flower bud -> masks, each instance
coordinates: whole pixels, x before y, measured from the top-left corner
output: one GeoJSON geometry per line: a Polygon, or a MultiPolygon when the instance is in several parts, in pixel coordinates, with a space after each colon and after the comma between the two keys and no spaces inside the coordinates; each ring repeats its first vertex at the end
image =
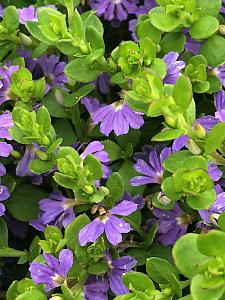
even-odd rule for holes
{"type": "Polygon", "coordinates": [[[103,192],[105,195],[106,196],[110,194],[110,192],[108,188],[103,186],[100,186],[99,189],[99,191],[103,192]]]}
{"type": "Polygon", "coordinates": [[[94,193],[94,188],[92,186],[88,185],[87,185],[83,187],[83,190],[86,194],[91,195],[94,193]]]}
{"type": "Polygon", "coordinates": [[[37,150],[35,153],[36,156],[40,159],[44,161],[47,161],[48,159],[48,154],[40,150],[37,150]]]}
{"type": "Polygon", "coordinates": [[[171,198],[170,200],[167,196],[163,195],[164,194],[160,192],[158,196],[157,197],[158,202],[162,205],[165,206],[169,205],[171,202],[171,198]]]}
{"type": "Polygon", "coordinates": [[[194,125],[194,131],[196,135],[199,139],[205,139],[206,137],[206,132],[204,128],[201,124],[198,123],[194,125]]]}
{"type": "Polygon", "coordinates": [[[22,44],[26,46],[31,46],[32,44],[32,39],[28,36],[20,32],[19,35],[21,39],[22,44]]]}
{"type": "Polygon", "coordinates": [[[220,25],[219,28],[219,32],[221,35],[225,35],[225,25],[220,25]]]}
{"type": "Polygon", "coordinates": [[[80,44],[80,49],[83,54],[89,54],[90,50],[89,52],[89,48],[87,44],[83,42],[80,44]]]}
{"type": "Polygon", "coordinates": [[[163,292],[166,296],[171,296],[173,292],[171,288],[169,287],[168,287],[164,289],[163,292]]]}
{"type": "Polygon", "coordinates": [[[45,135],[42,137],[42,144],[45,146],[49,146],[50,145],[50,141],[48,137],[45,135]]]}
{"type": "Polygon", "coordinates": [[[21,153],[15,150],[13,150],[10,154],[11,156],[17,159],[20,159],[22,157],[21,153]]]}
{"type": "Polygon", "coordinates": [[[195,155],[199,155],[201,152],[201,150],[198,146],[192,139],[188,139],[187,142],[187,147],[190,151],[191,153],[195,155]]]}

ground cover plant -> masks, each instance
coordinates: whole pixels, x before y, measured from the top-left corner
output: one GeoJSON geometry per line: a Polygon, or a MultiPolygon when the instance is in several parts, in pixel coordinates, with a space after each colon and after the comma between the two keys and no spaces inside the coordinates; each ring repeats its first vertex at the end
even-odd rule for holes
{"type": "Polygon", "coordinates": [[[0,179],[0,299],[13,300],[173,300],[225,300],[225,47],[225,0],[215,0],[58,0],[12,1],[1,1],[0,12],[0,179]]]}

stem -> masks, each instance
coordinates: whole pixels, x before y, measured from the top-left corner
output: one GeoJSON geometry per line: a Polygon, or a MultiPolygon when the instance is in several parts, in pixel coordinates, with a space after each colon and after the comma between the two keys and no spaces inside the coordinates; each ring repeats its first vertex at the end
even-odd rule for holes
{"type": "Polygon", "coordinates": [[[81,143],[85,141],[85,136],[81,126],[81,120],[80,115],[79,104],[75,105],[71,110],[72,116],[72,122],[74,126],[78,137],[81,143]]]}

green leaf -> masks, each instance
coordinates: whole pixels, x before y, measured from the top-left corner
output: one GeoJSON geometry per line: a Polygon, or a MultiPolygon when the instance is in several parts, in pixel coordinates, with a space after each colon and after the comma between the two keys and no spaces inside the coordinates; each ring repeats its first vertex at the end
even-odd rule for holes
{"type": "Polygon", "coordinates": [[[1,248],[0,251],[0,257],[22,257],[26,255],[27,254],[23,251],[16,250],[11,248],[5,247],[7,248],[1,248]]]}
{"type": "Polygon", "coordinates": [[[174,266],[173,266],[166,260],[156,257],[152,257],[148,259],[147,260],[146,265],[146,269],[148,274],[154,282],[158,283],[159,284],[164,284],[168,283],[171,275],[173,274],[178,280],[179,276],[178,271],[176,270],[174,266]]]}
{"type": "Polygon", "coordinates": [[[151,9],[149,13],[151,22],[153,26],[160,30],[165,32],[169,32],[173,30],[178,27],[180,23],[181,23],[180,18],[175,15],[169,14],[167,14],[165,8],[161,7],[158,7],[151,9]]]}
{"type": "Polygon", "coordinates": [[[124,185],[122,176],[117,172],[115,172],[111,174],[106,183],[106,187],[109,189],[110,193],[106,200],[106,204],[109,201],[111,205],[113,205],[122,198],[122,197],[124,193],[124,185]]]}
{"type": "Polygon", "coordinates": [[[196,0],[197,8],[198,6],[201,10],[201,13],[205,15],[208,15],[217,16],[221,7],[221,0],[212,0],[214,1],[208,0],[196,0]]]}
{"type": "Polygon", "coordinates": [[[88,271],[90,274],[99,275],[103,274],[107,272],[109,267],[107,263],[108,262],[96,262],[98,263],[93,263],[89,265],[88,270],[88,271]]]}
{"type": "Polygon", "coordinates": [[[122,152],[120,147],[114,142],[110,140],[104,140],[106,141],[102,141],[102,143],[104,146],[104,150],[108,153],[110,161],[114,161],[120,159],[121,157],[122,152]]]}
{"type": "Polygon", "coordinates": [[[211,36],[218,30],[219,26],[219,21],[214,17],[207,15],[203,15],[198,21],[193,24],[189,32],[190,32],[191,37],[198,40],[205,39],[211,36]]]}
{"type": "Polygon", "coordinates": [[[46,198],[47,194],[42,188],[28,184],[21,184],[16,187],[11,195],[10,199],[5,202],[7,208],[12,215],[12,216],[21,221],[27,222],[34,219],[38,218],[39,210],[39,201],[44,198],[46,198]]]}
{"type": "Polygon", "coordinates": [[[208,232],[209,233],[199,235],[197,241],[197,247],[199,251],[203,254],[211,257],[212,256],[222,256],[224,255],[225,241],[225,233],[221,231],[216,230],[212,230],[208,232]]]}
{"type": "Polygon", "coordinates": [[[163,167],[168,171],[172,173],[174,173],[180,168],[183,166],[184,162],[185,159],[191,157],[192,155],[192,153],[188,150],[183,150],[181,151],[176,152],[172,153],[167,159],[163,161],[163,167]]]}
{"type": "Polygon", "coordinates": [[[208,63],[208,65],[214,68],[215,68],[225,63],[225,41],[224,37],[220,37],[220,36],[215,35],[206,40],[201,49],[201,53],[206,59],[208,63]]]}
{"type": "Polygon", "coordinates": [[[122,277],[123,283],[131,290],[136,290],[145,292],[147,290],[155,290],[155,287],[152,281],[147,275],[140,272],[131,272],[124,274],[122,277]]]}
{"type": "Polygon", "coordinates": [[[179,137],[185,133],[186,132],[182,129],[168,129],[164,130],[157,134],[150,140],[155,141],[161,142],[162,141],[174,140],[174,139],[179,137]]]}
{"type": "Polygon", "coordinates": [[[96,180],[100,179],[103,175],[102,166],[99,160],[94,156],[90,154],[88,154],[85,158],[83,162],[83,165],[88,167],[88,168],[91,173],[88,177],[91,180],[96,180]]]}
{"type": "Polygon", "coordinates": [[[97,29],[96,29],[92,26],[88,26],[85,33],[86,40],[89,44],[90,43],[91,48],[95,50],[100,49],[105,49],[105,46],[104,41],[102,37],[98,31],[97,29]]]}
{"type": "Polygon", "coordinates": [[[225,212],[224,212],[221,214],[220,215],[218,219],[218,223],[220,228],[224,233],[225,231],[225,212]]]}
{"type": "Polygon", "coordinates": [[[39,108],[36,114],[37,119],[37,123],[42,126],[45,134],[48,134],[50,130],[51,124],[51,118],[48,111],[46,107],[42,106],[43,107],[39,108]]]}
{"type": "Polygon", "coordinates": [[[77,245],[79,245],[78,236],[79,232],[83,227],[89,223],[90,223],[90,220],[88,216],[84,214],[82,215],[80,215],[77,217],[66,227],[64,236],[67,241],[67,247],[74,252],[76,248],[77,245]]]}
{"type": "Polygon", "coordinates": [[[161,47],[162,54],[164,55],[171,51],[177,52],[179,53],[183,52],[186,40],[185,36],[183,32],[173,32],[165,34],[160,43],[161,47]]]}
{"type": "Polygon", "coordinates": [[[161,31],[155,28],[151,23],[150,19],[148,19],[146,20],[141,22],[137,24],[137,35],[139,39],[142,39],[147,37],[151,39],[155,44],[158,44],[160,42],[162,33],[161,32],[161,31]]]}
{"type": "Polygon", "coordinates": [[[200,194],[194,195],[189,195],[187,198],[187,204],[192,208],[197,210],[208,209],[210,208],[213,203],[216,199],[216,193],[214,189],[210,190],[207,190],[200,194]]]}
{"type": "Polygon", "coordinates": [[[4,219],[2,218],[0,218],[0,233],[1,231],[0,238],[0,248],[3,248],[8,247],[8,230],[7,225],[4,219]]]}
{"type": "Polygon", "coordinates": [[[9,287],[6,293],[6,300],[15,300],[16,298],[19,294],[18,289],[17,291],[17,287],[18,281],[16,280],[17,281],[13,281],[11,285],[9,287]]]}
{"type": "Polygon", "coordinates": [[[55,172],[53,177],[57,184],[61,185],[63,187],[70,189],[74,189],[76,185],[76,181],[74,177],[69,175],[62,174],[58,172],[55,172]]]}
{"type": "Polygon", "coordinates": [[[208,259],[208,257],[200,253],[197,247],[197,243],[198,235],[199,234],[189,233],[180,238],[175,244],[172,252],[176,265],[183,275],[184,274],[187,278],[191,278],[195,275],[197,268],[198,264],[199,264],[208,259]]]}
{"type": "Polygon", "coordinates": [[[46,37],[41,31],[38,24],[39,24],[38,22],[34,21],[27,21],[25,25],[29,33],[38,40],[47,44],[51,44],[50,40],[47,38],[46,37]]]}
{"type": "Polygon", "coordinates": [[[62,118],[56,120],[53,125],[55,129],[57,136],[61,137],[63,139],[62,146],[71,146],[76,143],[77,139],[77,137],[76,135],[73,127],[68,119],[62,119],[62,118]]]}
{"type": "Polygon", "coordinates": [[[93,81],[94,80],[97,78],[100,72],[99,70],[94,70],[90,64],[91,63],[87,62],[84,58],[78,58],[68,63],[65,69],[65,71],[66,75],[70,78],[76,80],[80,82],[84,82],[84,83],[93,81]]]}
{"type": "Polygon", "coordinates": [[[69,107],[71,107],[77,104],[81,98],[82,98],[89,94],[95,87],[95,85],[93,84],[88,84],[81,87],[76,91],[71,94],[67,94],[64,98],[63,102],[64,106],[69,107]]]}
{"type": "Polygon", "coordinates": [[[66,113],[65,108],[63,105],[63,100],[66,95],[68,95],[68,93],[66,93],[63,91],[56,88],[51,91],[44,97],[43,102],[43,103],[46,107],[47,108],[50,115],[57,118],[69,118],[69,115],[66,113]]]}
{"type": "Polygon", "coordinates": [[[211,154],[219,148],[220,144],[224,141],[225,137],[225,122],[221,122],[221,123],[216,124],[210,131],[206,139],[205,149],[205,153],[207,154],[211,154]]]}
{"type": "Polygon", "coordinates": [[[47,297],[41,292],[37,289],[34,288],[18,296],[15,300],[47,300],[47,297]]]}
{"type": "Polygon", "coordinates": [[[38,174],[42,174],[47,172],[51,170],[56,164],[56,162],[54,161],[49,161],[51,162],[40,160],[42,159],[35,159],[31,161],[29,165],[29,169],[34,173],[38,174]]]}
{"type": "Polygon", "coordinates": [[[189,106],[191,102],[193,93],[192,92],[192,85],[190,79],[185,75],[183,75],[179,77],[175,84],[172,95],[176,103],[182,111],[186,110],[189,106]]]}
{"type": "Polygon", "coordinates": [[[3,20],[3,26],[7,29],[9,33],[12,33],[16,31],[19,26],[19,19],[17,10],[15,6],[9,6],[4,9],[3,20]]]}
{"type": "Polygon", "coordinates": [[[221,287],[217,288],[202,288],[202,286],[205,282],[205,280],[204,275],[199,274],[195,276],[194,277],[191,282],[191,294],[194,300],[206,300],[204,299],[210,300],[214,300],[221,299],[221,297],[223,294],[225,289],[225,285],[223,284],[221,287]]]}

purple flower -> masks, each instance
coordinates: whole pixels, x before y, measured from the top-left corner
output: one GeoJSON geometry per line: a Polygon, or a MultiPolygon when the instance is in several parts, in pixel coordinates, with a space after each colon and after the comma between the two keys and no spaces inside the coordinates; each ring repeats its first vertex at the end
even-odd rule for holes
{"type": "Polygon", "coordinates": [[[110,77],[108,73],[101,73],[98,78],[97,77],[96,83],[100,92],[105,95],[109,93],[110,91],[110,77]]]}
{"type": "MultiPolygon", "coordinates": [[[[14,125],[13,122],[11,113],[6,112],[1,115],[0,116],[0,138],[3,139],[12,140],[12,138],[10,135],[8,130],[14,125]]],[[[9,144],[1,141],[0,144],[0,156],[3,157],[8,157],[12,151],[13,149],[12,145],[9,144]]]]}
{"type": "Polygon", "coordinates": [[[102,164],[103,176],[103,178],[107,178],[109,176],[110,172],[110,170],[106,164],[110,161],[109,158],[108,154],[105,150],[104,152],[104,146],[101,142],[97,141],[92,141],[94,142],[89,143],[85,150],[83,152],[80,156],[83,160],[88,154],[91,154],[97,158],[102,164]]]}
{"type": "Polygon", "coordinates": [[[130,201],[123,201],[107,212],[104,209],[104,213],[80,230],[79,235],[79,241],[81,246],[85,246],[89,242],[94,242],[102,235],[104,231],[109,242],[113,245],[119,244],[122,240],[122,233],[127,233],[131,231],[131,226],[122,219],[113,215],[127,216],[131,214],[137,210],[137,204],[135,204],[130,201]]]}
{"type": "Polygon", "coordinates": [[[143,126],[144,122],[143,118],[140,113],[134,111],[128,106],[126,102],[122,101],[119,101],[112,104],[101,107],[93,114],[93,123],[96,124],[101,123],[100,128],[101,133],[108,136],[113,130],[117,136],[127,134],[129,130],[129,127],[136,129],[138,129],[143,126]]]}
{"type": "Polygon", "coordinates": [[[225,193],[219,185],[216,185],[215,188],[217,195],[217,196],[216,200],[208,210],[199,210],[199,213],[204,222],[209,223],[209,224],[213,223],[213,219],[218,220],[218,219],[220,215],[225,209],[225,193]]]}
{"type": "Polygon", "coordinates": [[[133,267],[136,265],[137,261],[131,256],[125,256],[112,260],[111,254],[107,253],[106,258],[106,260],[109,266],[110,270],[108,273],[108,278],[110,287],[112,291],[116,296],[126,294],[129,292],[129,289],[124,285],[122,280],[122,276],[124,273],[131,272],[133,267]]]}
{"type": "Polygon", "coordinates": [[[223,172],[219,169],[217,165],[212,163],[209,163],[208,166],[208,173],[212,180],[215,182],[219,181],[219,180],[222,176],[223,172]]]}
{"type": "Polygon", "coordinates": [[[185,68],[185,63],[186,62],[177,60],[179,56],[179,54],[175,52],[170,52],[164,56],[163,59],[166,64],[167,68],[167,73],[165,78],[164,79],[164,83],[169,84],[175,84],[176,80],[180,77],[181,73],[180,74],[181,70],[185,68]]]}
{"type": "Polygon", "coordinates": [[[153,209],[153,214],[157,220],[158,224],[157,239],[163,246],[166,246],[173,245],[176,241],[178,239],[187,232],[187,227],[190,222],[191,224],[190,216],[186,214],[182,211],[177,203],[175,203],[174,207],[172,210],[166,211],[168,210],[163,210],[156,208],[153,209]]]}
{"type": "Polygon", "coordinates": [[[11,99],[10,94],[10,83],[11,85],[10,79],[13,73],[17,71],[18,71],[19,67],[17,66],[11,66],[9,67],[1,67],[0,70],[0,105],[7,101],[11,99]]]}
{"type": "MultiPolygon", "coordinates": [[[[36,11],[35,8],[33,5],[28,6],[30,7],[19,8],[18,10],[19,20],[20,24],[26,24],[27,21],[37,21],[38,19],[38,12],[42,7],[38,7],[36,11]]],[[[49,5],[45,7],[55,9],[57,8],[53,5],[49,5]]]]}
{"type": "Polygon", "coordinates": [[[89,113],[92,119],[94,114],[101,106],[99,100],[95,98],[91,97],[85,97],[81,99],[81,104],[85,106],[86,109],[89,113]]]}
{"type": "Polygon", "coordinates": [[[50,254],[44,253],[43,256],[46,262],[46,264],[42,264],[38,262],[32,262],[30,266],[29,271],[30,271],[32,280],[37,284],[45,284],[46,288],[46,291],[49,291],[54,288],[61,285],[66,281],[68,273],[72,266],[73,262],[73,252],[67,249],[63,249],[59,254],[59,258],[58,259],[54,257],[54,256],[50,254]]]}
{"type": "MultiPolygon", "coordinates": [[[[7,187],[6,187],[2,185],[1,184],[1,179],[0,181],[0,202],[1,202],[9,198],[10,194],[7,187]]],[[[1,162],[0,165],[0,177],[4,176],[6,174],[6,170],[3,164],[1,162]]],[[[0,203],[0,216],[3,216],[5,212],[5,207],[3,203],[0,203]]]]}
{"type": "Polygon", "coordinates": [[[106,278],[102,277],[97,278],[93,276],[89,276],[87,280],[84,285],[84,289],[85,297],[86,300],[108,300],[107,292],[108,292],[109,287],[108,282],[106,278]]]}
{"type": "Polygon", "coordinates": [[[155,149],[150,151],[148,157],[148,161],[147,161],[143,159],[137,159],[137,161],[135,165],[134,166],[135,170],[140,173],[144,175],[141,176],[136,176],[131,179],[130,182],[132,186],[136,186],[148,184],[152,183],[156,183],[160,184],[162,182],[164,170],[162,164],[165,159],[171,154],[171,148],[166,147],[162,150],[158,148],[155,149]]]}
{"type": "MultiPolygon", "coordinates": [[[[225,7],[223,5],[220,10],[220,13],[225,14],[225,7]]],[[[222,5],[225,4],[225,0],[222,0],[222,5]]]]}
{"type": "Polygon", "coordinates": [[[2,18],[4,13],[4,9],[0,3],[0,17],[2,18]]]}
{"type": "Polygon", "coordinates": [[[209,68],[210,69],[211,69],[210,73],[211,73],[217,77],[218,77],[218,78],[221,82],[224,88],[225,86],[225,64],[222,65],[218,67],[213,69],[209,68]]]}
{"type": "Polygon", "coordinates": [[[40,213],[39,220],[34,220],[29,223],[37,229],[41,231],[48,225],[52,225],[56,226],[60,228],[64,227],[65,228],[75,217],[75,215],[73,210],[73,206],[75,206],[75,199],[65,198],[61,192],[54,192],[49,195],[49,198],[42,199],[39,203],[40,213]]]}
{"type": "Polygon", "coordinates": [[[92,9],[97,11],[96,15],[101,16],[103,16],[105,20],[111,21],[114,19],[116,19],[120,21],[123,21],[127,19],[129,14],[135,14],[135,13],[137,9],[137,0],[91,0],[90,5],[92,9]]]}
{"type": "Polygon", "coordinates": [[[215,117],[221,122],[225,122],[225,92],[222,90],[220,90],[216,93],[215,98],[215,103],[216,109],[217,111],[215,113],[215,117]]]}
{"type": "Polygon", "coordinates": [[[133,203],[137,204],[137,210],[141,210],[144,206],[144,200],[142,196],[138,194],[133,197],[131,195],[129,192],[125,192],[121,200],[120,201],[120,202],[124,201],[124,200],[133,202],[133,203]]]}
{"type": "Polygon", "coordinates": [[[186,51],[188,51],[196,55],[197,55],[201,52],[200,51],[202,44],[201,42],[197,41],[190,36],[189,31],[190,30],[186,29],[185,28],[184,33],[186,37],[186,42],[184,47],[186,51]]]}
{"type": "Polygon", "coordinates": [[[37,63],[38,63],[41,69],[41,73],[39,78],[41,77],[45,77],[46,83],[46,94],[50,91],[52,87],[56,86],[61,87],[63,87],[63,84],[67,82],[67,78],[64,72],[64,67],[65,69],[66,63],[58,60],[60,58],[54,55],[47,56],[46,54],[42,54],[38,59],[37,63]]]}
{"type": "Polygon", "coordinates": [[[35,153],[38,149],[35,146],[31,145],[27,145],[23,156],[19,161],[16,168],[16,175],[20,177],[24,177],[28,176],[32,178],[32,183],[36,185],[38,185],[42,184],[43,180],[41,175],[36,174],[30,171],[29,166],[29,165],[31,162],[33,160],[37,158],[35,154],[35,153]]]}

